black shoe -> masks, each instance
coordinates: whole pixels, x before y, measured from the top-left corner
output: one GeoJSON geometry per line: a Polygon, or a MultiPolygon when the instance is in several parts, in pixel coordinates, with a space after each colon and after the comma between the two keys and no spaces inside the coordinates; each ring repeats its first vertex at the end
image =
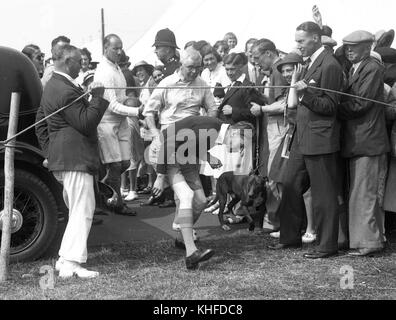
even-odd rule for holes
{"type": "Polygon", "coordinates": [[[158,202],[157,198],[153,197],[155,196],[150,196],[146,202],[139,204],[142,206],[154,206],[158,204],[158,202]]]}
{"type": "Polygon", "coordinates": [[[303,255],[304,258],[313,259],[325,258],[337,255],[338,253],[337,251],[333,252],[324,252],[312,251],[314,252],[309,252],[303,255]]]}
{"type": "Polygon", "coordinates": [[[131,216],[136,216],[137,214],[137,212],[131,209],[124,204],[121,208],[115,208],[114,213],[118,215],[131,216]]]}
{"type": "Polygon", "coordinates": [[[279,243],[275,245],[269,245],[268,248],[272,250],[279,250],[293,248],[301,248],[302,246],[302,244],[301,243],[291,244],[281,244],[279,243]]]}
{"type": "Polygon", "coordinates": [[[204,251],[200,249],[197,249],[193,254],[187,257],[186,257],[185,261],[186,265],[186,268],[190,270],[195,269],[197,268],[199,263],[205,261],[209,260],[214,254],[215,252],[211,249],[207,249],[204,251]]]}
{"type": "Polygon", "coordinates": [[[161,205],[160,203],[159,208],[165,208],[176,207],[176,204],[174,200],[168,200],[164,201],[161,205]]]}

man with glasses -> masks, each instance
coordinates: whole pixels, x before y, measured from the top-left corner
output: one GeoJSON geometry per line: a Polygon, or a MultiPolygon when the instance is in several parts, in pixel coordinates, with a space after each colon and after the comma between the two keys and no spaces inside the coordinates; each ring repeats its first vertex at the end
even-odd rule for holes
{"type": "Polygon", "coordinates": [[[126,80],[122,71],[118,64],[122,56],[122,52],[123,44],[118,35],[110,34],[104,38],[104,55],[102,60],[98,66],[95,73],[94,80],[103,83],[105,87],[121,88],[119,89],[105,89],[104,98],[109,102],[109,106],[104,115],[98,127],[98,135],[101,159],[107,168],[107,173],[104,182],[111,186],[117,193],[118,199],[115,210],[115,214],[130,216],[135,216],[136,212],[127,207],[123,201],[121,195],[121,174],[130,166],[131,144],[131,138],[130,129],[127,122],[127,117],[139,117],[140,109],[136,107],[130,107],[124,104],[128,97],[126,94],[126,80]]]}
{"type": "Polygon", "coordinates": [[[206,82],[199,76],[202,66],[202,58],[199,52],[190,47],[181,53],[181,66],[177,71],[160,82],[159,88],[154,90],[150,98],[144,108],[143,114],[146,118],[146,122],[154,137],[153,141],[150,147],[150,159],[154,166],[158,163],[158,154],[160,147],[160,139],[161,131],[165,129],[170,125],[176,122],[191,116],[199,116],[202,107],[209,116],[217,117],[217,107],[215,103],[214,96],[209,88],[193,88],[196,87],[207,87],[206,82]],[[159,119],[160,129],[157,129],[155,119],[157,114],[159,119]]]}

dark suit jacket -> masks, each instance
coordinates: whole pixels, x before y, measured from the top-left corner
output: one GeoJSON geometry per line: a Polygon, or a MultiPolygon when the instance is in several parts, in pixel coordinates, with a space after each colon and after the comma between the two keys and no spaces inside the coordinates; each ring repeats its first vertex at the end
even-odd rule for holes
{"type": "MultiPolygon", "coordinates": [[[[339,151],[340,147],[340,124],[336,117],[340,96],[337,94],[315,89],[309,88],[305,90],[301,103],[297,109],[297,117],[296,122],[298,143],[300,152],[304,155],[316,155],[333,153],[339,151]]],[[[317,58],[307,72],[303,79],[311,86],[330,89],[340,91],[342,87],[343,76],[341,67],[330,51],[324,50],[317,58]]]]}
{"type": "MultiPolygon", "coordinates": [[[[76,102],[68,108],[58,113],[47,120],[49,137],[48,160],[48,167],[50,171],[80,171],[92,174],[96,173],[100,165],[98,141],[97,136],[97,127],[109,103],[105,99],[93,97],[90,103],[85,97],[76,102]]],[[[48,82],[44,90],[40,104],[45,116],[46,116],[67,105],[73,101],[84,93],[81,89],[75,86],[62,75],[54,73],[52,77],[48,82]]],[[[39,140],[45,140],[44,136],[39,140]]],[[[43,130],[42,134],[46,134],[43,130]]]]}
{"type": "Polygon", "coordinates": [[[220,130],[222,123],[219,119],[213,117],[203,116],[190,116],[174,123],[162,131],[161,140],[162,138],[161,148],[159,154],[159,159],[157,167],[157,173],[167,174],[167,164],[179,164],[182,172],[188,168],[196,168],[196,165],[200,163],[198,159],[207,161],[208,151],[214,146],[220,130]],[[183,146],[183,155],[186,157],[182,159],[173,156],[172,152],[178,153],[179,147],[183,146]],[[176,139],[176,136],[187,129],[190,130],[188,136],[185,131],[183,134],[184,139],[176,139]],[[188,152],[193,150],[195,150],[194,155],[189,156],[188,152]]]}
{"type": "Polygon", "coordinates": [[[238,86],[248,86],[253,84],[245,78],[244,82],[241,84],[237,84],[233,86],[227,91],[223,100],[219,107],[219,119],[227,123],[232,124],[242,121],[247,121],[251,123],[255,126],[256,120],[255,116],[250,112],[251,105],[250,102],[254,102],[262,105],[266,103],[265,98],[257,90],[253,88],[249,89],[239,89],[238,86]],[[232,115],[224,115],[222,110],[225,105],[230,105],[232,108],[232,115]]]}
{"type": "MultiPolygon", "coordinates": [[[[372,102],[350,97],[343,97],[339,110],[339,117],[343,120],[342,127],[342,144],[341,153],[344,157],[367,156],[373,156],[382,154],[389,151],[389,141],[386,129],[385,114],[385,110],[384,106],[372,102]]],[[[352,77],[350,77],[347,89],[347,93],[380,101],[384,101],[384,84],[383,80],[384,68],[376,59],[369,57],[362,61],[360,65],[352,77]]]]}
{"type": "Polygon", "coordinates": [[[257,71],[257,77],[256,82],[253,82],[252,79],[250,79],[248,68],[248,64],[247,64],[242,68],[242,72],[245,73],[246,77],[246,79],[250,82],[254,83],[256,85],[261,85],[262,80],[264,75],[258,70],[257,71]]]}

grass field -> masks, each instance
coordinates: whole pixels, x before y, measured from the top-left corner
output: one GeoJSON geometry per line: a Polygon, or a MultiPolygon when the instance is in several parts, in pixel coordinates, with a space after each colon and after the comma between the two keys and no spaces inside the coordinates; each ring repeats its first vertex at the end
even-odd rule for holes
{"type": "Polygon", "coordinates": [[[244,228],[231,235],[217,236],[201,242],[200,246],[214,248],[217,254],[209,261],[201,264],[199,270],[187,271],[184,262],[184,251],[174,248],[173,241],[120,243],[104,247],[90,248],[89,267],[100,272],[100,278],[85,280],[75,278],[64,280],[55,277],[54,289],[41,289],[40,283],[42,275],[39,271],[42,266],[55,263],[51,259],[11,265],[10,280],[0,285],[0,299],[60,299],[64,300],[81,299],[167,299],[177,300],[190,299],[194,300],[209,299],[247,299],[251,300],[274,299],[396,299],[396,243],[391,243],[382,256],[373,258],[365,257],[354,258],[344,255],[326,259],[310,260],[301,257],[308,248],[273,251],[267,249],[267,245],[274,242],[269,236],[258,233],[248,233],[244,228]],[[341,289],[342,275],[339,270],[344,266],[353,267],[353,289],[341,289]]]}

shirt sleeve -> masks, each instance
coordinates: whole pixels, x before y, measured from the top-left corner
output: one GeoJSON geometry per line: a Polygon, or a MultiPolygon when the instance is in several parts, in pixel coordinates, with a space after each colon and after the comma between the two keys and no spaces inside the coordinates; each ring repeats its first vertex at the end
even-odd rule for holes
{"type": "Polygon", "coordinates": [[[217,107],[214,98],[213,94],[210,89],[206,88],[208,89],[204,89],[204,97],[203,95],[204,102],[203,104],[205,109],[207,112],[208,116],[216,117],[217,115],[217,107]]]}
{"type": "Polygon", "coordinates": [[[159,113],[160,110],[163,105],[164,100],[163,97],[164,93],[164,89],[154,89],[150,97],[144,107],[143,114],[143,116],[154,116],[154,114],[159,113]]]}

